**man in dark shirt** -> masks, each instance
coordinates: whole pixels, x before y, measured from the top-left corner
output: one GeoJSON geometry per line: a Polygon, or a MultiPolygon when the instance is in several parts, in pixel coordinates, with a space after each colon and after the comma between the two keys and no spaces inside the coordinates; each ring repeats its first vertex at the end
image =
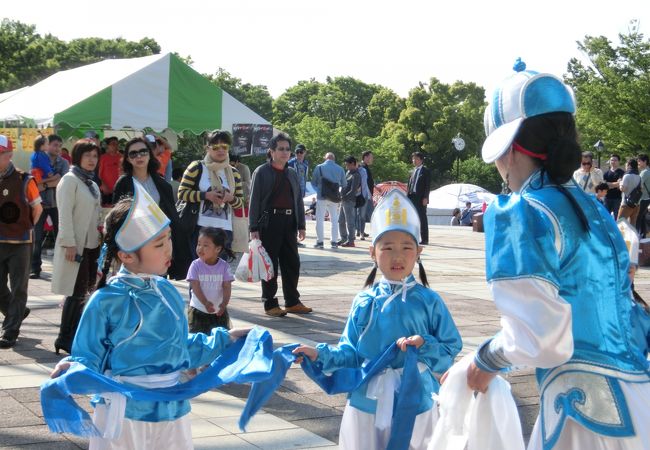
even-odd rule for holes
{"type": "Polygon", "coordinates": [[[302,314],[309,313],[313,310],[300,302],[300,295],[297,288],[299,279],[300,263],[297,244],[297,238],[302,241],[305,237],[305,216],[298,175],[287,166],[291,150],[291,142],[285,134],[279,134],[270,141],[270,161],[258,167],[252,175],[251,194],[249,209],[249,227],[251,239],[260,239],[273,264],[274,276],[271,280],[261,282],[265,313],[273,317],[281,317],[289,313],[302,314]],[[278,286],[277,280],[278,266],[281,272],[285,309],[281,308],[276,297],[278,286]]]}
{"type": "Polygon", "coordinates": [[[605,197],[605,205],[609,213],[613,215],[615,221],[617,219],[622,197],[622,193],[619,187],[620,181],[625,173],[624,170],[619,167],[620,161],[620,157],[616,154],[612,154],[609,159],[610,169],[604,173],[603,177],[608,186],[608,191],[605,197]]]}

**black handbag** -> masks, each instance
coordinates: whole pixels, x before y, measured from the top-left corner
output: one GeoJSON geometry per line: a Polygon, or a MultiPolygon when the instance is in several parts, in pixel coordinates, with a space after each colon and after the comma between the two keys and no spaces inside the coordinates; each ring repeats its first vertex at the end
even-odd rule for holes
{"type": "Polygon", "coordinates": [[[176,204],[176,208],[179,218],[179,222],[183,230],[188,233],[192,233],[197,225],[199,214],[200,202],[187,202],[182,200],[178,200],[176,204]]]}

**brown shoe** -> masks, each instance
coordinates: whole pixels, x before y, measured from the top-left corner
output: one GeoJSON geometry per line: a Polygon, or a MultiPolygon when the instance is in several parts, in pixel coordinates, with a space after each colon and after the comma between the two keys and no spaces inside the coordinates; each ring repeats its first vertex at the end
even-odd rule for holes
{"type": "Polygon", "coordinates": [[[301,303],[299,303],[293,306],[285,307],[286,312],[290,313],[299,314],[307,314],[312,312],[312,308],[308,307],[301,303]]]}
{"type": "Polygon", "coordinates": [[[282,317],[286,315],[287,313],[288,312],[279,307],[275,307],[273,308],[265,311],[265,314],[269,316],[276,317],[282,317]]]}

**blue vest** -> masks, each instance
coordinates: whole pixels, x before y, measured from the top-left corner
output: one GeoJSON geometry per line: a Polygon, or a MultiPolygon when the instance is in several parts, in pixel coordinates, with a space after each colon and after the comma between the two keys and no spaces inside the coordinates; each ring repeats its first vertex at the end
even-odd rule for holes
{"type": "Polygon", "coordinates": [[[488,281],[522,278],[538,278],[556,286],[560,296],[571,305],[574,353],[567,363],[552,369],[536,369],[541,393],[542,434],[545,448],[551,448],[559,437],[566,417],[571,417],[592,431],[609,436],[631,436],[635,434],[619,381],[636,382],[650,382],[650,370],[644,353],[646,349],[639,339],[634,326],[639,309],[634,307],[628,275],[629,255],[622,236],[608,212],[593,196],[583,192],[572,180],[564,186],[581,206],[591,228],[587,234],[568,199],[540,172],[535,172],[524,185],[519,194],[498,197],[487,210],[484,219],[486,234],[486,268],[488,281]]]}

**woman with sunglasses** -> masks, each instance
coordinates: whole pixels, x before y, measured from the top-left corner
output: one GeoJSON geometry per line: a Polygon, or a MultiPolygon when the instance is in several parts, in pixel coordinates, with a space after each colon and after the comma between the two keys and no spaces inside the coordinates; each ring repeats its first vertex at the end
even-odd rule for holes
{"type": "Polygon", "coordinates": [[[602,171],[593,165],[593,154],[590,152],[582,152],[581,166],[573,172],[573,178],[574,180],[582,190],[588,193],[596,193],[596,186],[603,182],[604,180],[602,171]]]}
{"type": "Polygon", "coordinates": [[[229,151],[232,141],[230,134],[226,131],[216,130],[209,135],[206,147],[206,154],[203,160],[190,163],[183,175],[178,192],[178,198],[190,204],[199,205],[196,223],[192,230],[187,230],[191,235],[191,249],[196,259],[195,252],[199,229],[203,227],[211,227],[223,229],[227,235],[226,248],[231,249],[233,233],[233,210],[243,207],[243,191],[240,173],[229,164],[229,151]]]}
{"type": "Polygon", "coordinates": [[[122,197],[133,195],[134,190],[133,179],[137,179],[147,192],[156,202],[164,213],[171,221],[171,228],[173,251],[172,264],[168,272],[171,279],[184,280],[191,261],[191,252],[188,243],[180,226],[175,204],[172,187],[158,172],[160,165],[159,161],[154,155],[150,144],[146,139],[138,137],[127,142],[125,146],[125,155],[122,161],[122,169],[124,174],[116,182],[113,195],[113,204],[117,203],[122,197]]]}

